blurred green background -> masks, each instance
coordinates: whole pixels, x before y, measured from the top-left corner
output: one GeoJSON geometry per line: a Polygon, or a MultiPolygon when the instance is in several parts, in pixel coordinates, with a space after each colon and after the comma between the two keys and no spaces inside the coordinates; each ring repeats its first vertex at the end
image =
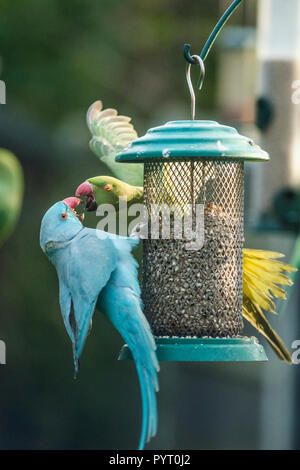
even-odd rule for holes
{"type": "MultiPolygon", "coordinates": [[[[7,90],[6,105],[0,105],[0,146],[14,151],[22,163],[25,175],[25,198],[20,220],[14,233],[0,250],[0,282],[1,288],[0,337],[7,345],[7,364],[0,367],[0,449],[123,449],[136,447],[140,429],[141,407],[137,377],[132,363],[116,361],[123,341],[102,316],[95,313],[92,332],[85,347],[78,379],[74,382],[71,346],[63,325],[58,302],[58,284],[55,271],[39,248],[39,229],[42,216],[48,207],[58,200],[73,195],[75,188],[86,178],[102,173],[103,167],[88,148],[89,135],[85,121],[86,110],[96,99],[101,99],[106,107],[115,107],[121,114],[130,115],[139,134],[144,133],[150,126],[162,124],[169,119],[190,119],[190,102],[185,79],[185,63],[182,53],[184,43],[192,43],[192,53],[199,53],[210,31],[228,2],[169,0],[26,0],[2,0],[0,4],[0,79],[5,81],[7,90]]],[[[160,425],[157,437],[150,443],[150,448],[208,449],[221,448],[257,448],[261,446],[263,394],[263,377],[269,364],[228,365],[162,364],[158,400],[160,425]]],[[[222,51],[217,45],[206,62],[206,79],[204,89],[198,97],[198,118],[221,119],[223,114],[218,105],[218,58],[222,51]]],[[[256,1],[245,3],[231,20],[231,25],[255,26],[256,1]]],[[[298,436],[295,428],[289,446],[298,447],[298,436]]],[[[96,220],[93,215],[88,217],[88,223],[95,227],[96,220]]],[[[288,398],[282,397],[282,406],[289,406],[288,398]]],[[[275,356],[269,351],[271,361],[276,362],[275,356]]],[[[288,367],[277,362],[275,367],[288,367]]]]}

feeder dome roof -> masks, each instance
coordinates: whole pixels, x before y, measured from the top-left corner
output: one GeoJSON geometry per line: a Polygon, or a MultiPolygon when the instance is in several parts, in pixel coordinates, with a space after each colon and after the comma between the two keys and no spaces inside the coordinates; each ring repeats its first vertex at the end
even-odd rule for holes
{"type": "Polygon", "coordinates": [[[193,120],[185,120],[181,121],[174,121],[168,122],[164,125],[149,129],[145,135],[135,140],[123,151],[116,156],[116,161],[141,163],[153,160],[178,160],[193,159],[253,161],[264,161],[269,160],[269,155],[253,142],[253,140],[239,134],[236,129],[228,126],[222,125],[214,121],[193,120]]]}

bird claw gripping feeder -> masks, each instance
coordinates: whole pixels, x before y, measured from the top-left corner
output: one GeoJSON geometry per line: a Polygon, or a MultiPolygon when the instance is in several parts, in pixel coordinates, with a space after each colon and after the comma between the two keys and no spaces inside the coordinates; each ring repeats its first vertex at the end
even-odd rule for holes
{"type": "MultiPolygon", "coordinates": [[[[159,227],[155,237],[149,235],[143,242],[143,270],[142,293],[145,312],[156,340],[158,360],[179,361],[261,361],[267,359],[263,348],[254,337],[242,337],[243,273],[243,245],[244,161],[266,161],[270,157],[250,139],[240,135],[235,129],[212,121],[194,120],[195,110],[195,97],[190,78],[191,63],[197,63],[200,67],[201,75],[199,83],[200,88],[204,77],[204,60],[213,41],[212,38],[201,56],[189,56],[189,46],[185,46],[184,53],[188,63],[187,78],[192,100],[192,120],[168,122],[164,125],[150,129],[144,136],[134,141],[115,158],[120,162],[144,163],[144,201],[148,214],[156,213],[159,227]],[[190,238],[183,229],[179,237],[174,220],[185,219],[187,211],[191,215],[194,238],[190,238]],[[163,237],[163,226],[166,216],[170,224],[169,237],[163,237]]],[[[120,359],[130,358],[130,352],[125,344],[120,354],[120,359]]],[[[228,13],[223,23],[219,23],[219,30],[228,17],[228,13]]]]}

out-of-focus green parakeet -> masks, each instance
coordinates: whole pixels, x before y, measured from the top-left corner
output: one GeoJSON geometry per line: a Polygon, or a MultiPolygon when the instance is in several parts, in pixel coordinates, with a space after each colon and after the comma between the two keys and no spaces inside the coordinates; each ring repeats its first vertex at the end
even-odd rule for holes
{"type": "Polygon", "coordinates": [[[12,232],[18,219],[22,203],[24,182],[23,181],[23,174],[21,166],[15,155],[11,152],[5,149],[0,149],[0,245],[7,239],[12,232]]]}
{"type": "MultiPolygon", "coordinates": [[[[283,287],[294,284],[288,275],[297,271],[294,267],[277,260],[285,255],[273,251],[246,249],[243,252],[243,306],[242,311],[243,317],[265,337],[281,360],[291,363],[292,359],[291,354],[279,336],[271,326],[263,312],[264,310],[275,314],[274,298],[286,299],[286,293],[283,287]]],[[[110,134],[123,135],[118,133],[119,121],[110,120],[117,117],[117,110],[102,110],[102,102],[95,102],[88,111],[88,122],[93,138],[90,144],[92,149],[112,171],[114,175],[133,185],[139,185],[139,202],[142,202],[142,171],[139,164],[115,163],[115,155],[125,148],[130,142],[136,138],[136,134],[133,128],[127,137],[118,141],[118,145],[113,146],[110,142],[114,139],[103,137],[110,134]],[[122,167],[126,168],[122,176],[122,167]],[[109,155],[105,153],[109,148],[109,155]],[[111,127],[113,121],[115,127],[111,127]],[[110,144],[105,146],[106,141],[110,144]]],[[[98,179],[108,184],[107,177],[97,177],[88,179],[91,188],[84,183],[77,188],[76,196],[87,196],[87,204],[89,196],[93,197],[94,205],[90,210],[95,210],[96,206],[105,202],[104,191],[100,191],[93,186],[91,182],[98,179]],[[84,187],[89,193],[84,193],[84,187]]],[[[172,185],[176,184],[176,174],[170,177],[167,163],[162,174],[162,180],[167,194],[170,194],[170,204],[174,202],[172,198],[172,185]]],[[[118,196],[126,197],[129,192],[127,187],[122,185],[122,180],[113,184],[118,188],[118,196]]],[[[131,186],[130,193],[134,193],[137,189],[131,186]]],[[[111,198],[110,202],[116,206],[111,198]]],[[[128,123],[131,118],[126,118],[128,123]]]]}

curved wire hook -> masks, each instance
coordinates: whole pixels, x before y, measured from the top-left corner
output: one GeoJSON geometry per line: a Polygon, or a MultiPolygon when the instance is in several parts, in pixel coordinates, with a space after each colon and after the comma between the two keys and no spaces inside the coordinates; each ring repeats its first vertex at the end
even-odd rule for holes
{"type": "MultiPolygon", "coordinates": [[[[212,46],[225,24],[236,9],[240,5],[243,0],[234,0],[224,13],[217,23],[213,29],[202,50],[200,56],[203,61],[205,61],[210,50],[212,46]]],[[[184,44],[184,56],[187,62],[191,64],[197,63],[193,60],[193,56],[190,55],[190,44],[184,44]]]]}
{"type": "Polygon", "coordinates": [[[187,64],[186,73],[186,78],[191,98],[191,110],[192,120],[196,119],[195,118],[195,94],[192,83],[190,73],[192,63],[193,64],[198,64],[200,68],[200,74],[197,86],[198,90],[201,90],[203,83],[205,75],[205,68],[204,63],[200,56],[196,55],[194,55],[190,57],[193,61],[193,62],[187,64]]]}

